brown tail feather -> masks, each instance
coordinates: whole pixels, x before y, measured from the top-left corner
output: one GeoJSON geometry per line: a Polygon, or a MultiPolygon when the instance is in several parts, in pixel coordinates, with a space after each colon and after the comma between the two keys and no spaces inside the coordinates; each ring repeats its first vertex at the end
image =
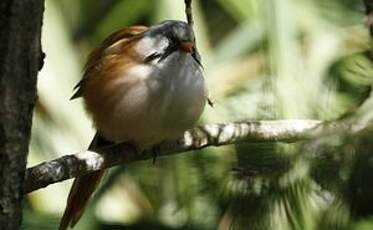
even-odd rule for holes
{"type": "Polygon", "coordinates": [[[105,171],[106,170],[101,170],[96,172],[90,173],[75,179],[69,194],[65,211],[61,220],[59,230],[65,230],[69,227],[73,227],[78,221],[82,215],[85,207],[100,181],[105,171]]]}
{"type": "MultiPolygon", "coordinates": [[[[104,174],[105,170],[101,170],[99,171],[93,172],[77,178],[74,181],[67,200],[67,204],[62,218],[60,222],[59,230],[65,230],[70,227],[72,228],[78,221],[82,215],[84,211],[84,209],[90,198],[93,193],[98,185],[101,179],[104,174]]],[[[99,137],[97,133],[88,149],[93,149],[99,146],[99,137]]]]}

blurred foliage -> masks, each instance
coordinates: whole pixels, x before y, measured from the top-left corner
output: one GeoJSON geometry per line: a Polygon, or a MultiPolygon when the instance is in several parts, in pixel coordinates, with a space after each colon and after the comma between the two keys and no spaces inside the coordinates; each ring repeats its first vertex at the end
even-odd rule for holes
{"type": "MultiPolygon", "coordinates": [[[[275,230],[349,229],[364,230],[373,228],[372,129],[368,128],[356,135],[340,133],[297,144],[246,144],[202,150],[198,154],[192,153],[158,159],[155,165],[148,161],[135,163],[124,167],[115,167],[107,176],[76,229],[199,229],[242,229],[275,230]]],[[[366,55],[370,42],[367,30],[364,26],[364,6],[360,0],[194,0],[195,29],[210,93],[216,104],[214,108],[206,108],[201,122],[208,123],[241,120],[295,118],[308,118],[324,120],[338,119],[342,116],[354,116],[361,105],[365,106],[364,125],[368,126],[372,119],[373,104],[370,95],[373,73],[372,62],[366,55]]],[[[45,65],[39,76],[39,100],[35,113],[29,165],[84,149],[88,146],[94,131],[80,101],[69,101],[73,87],[80,78],[86,56],[107,35],[118,28],[136,24],[151,25],[165,19],[184,19],[184,0],[47,0],[43,31],[43,48],[46,55],[45,65]]],[[[55,229],[62,214],[70,183],[64,182],[30,194],[25,205],[23,229],[55,229]]]]}

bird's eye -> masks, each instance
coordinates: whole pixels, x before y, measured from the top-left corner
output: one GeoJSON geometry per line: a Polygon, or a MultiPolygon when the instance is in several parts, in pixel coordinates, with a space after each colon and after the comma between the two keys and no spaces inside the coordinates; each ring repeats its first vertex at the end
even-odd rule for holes
{"type": "Polygon", "coordinates": [[[162,47],[158,47],[158,51],[151,53],[147,56],[145,57],[144,61],[145,63],[149,63],[155,60],[159,60],[157,61],[160,62],[162,61],[175,51],[177,50],[176,47],[177,41],[176,43],[176,38],[170,34],[166,34],[165,38],[167,39],[166,45],[161,48],[162,47]]]}
{"type": "Polygon", "coordinates": [[[153,52],[155,53],[151,53],[149,56],[145,57],[144,62],[147,63],[151,62],[152,61],[161,57],[162,57],[162,54],[158,52],[153,52]]]}
{"type": "Polygon", "coordinates": [[[176,47],[175,43],[169,43],[169,44],[165,50],[164,51],[159,60],[159,62],[160,62],[166,58],[170,55],[175,51],[177,50],[177,45],[176,47]]]}

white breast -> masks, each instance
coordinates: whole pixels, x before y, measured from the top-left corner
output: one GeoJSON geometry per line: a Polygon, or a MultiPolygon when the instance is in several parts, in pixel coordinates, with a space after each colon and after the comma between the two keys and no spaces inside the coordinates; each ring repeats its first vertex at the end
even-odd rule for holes
{"type": "MultiPolygon", "coordinates": [[[[161,62],[155,60],[151,63],[147,64],[138,65],[125,72],[123,77],[118,79],[115,84],[116,92],[113,96],[118,102],[111,114],[107,114],[109,121],[99,127],[104,136],[113,141],[132,141],[142,146],[155,144],[165,139],[174,138],[178,137],[187,129],[192,127],[200,116],[205,105],[206,96],[204,79],[200,68],[191,55],[177,50],[161,62]]],[[[158,49],[168,44],[163,41],[156,43],[152,42],[151,47],[158,49]]],[[[139,49],[149,51],[149,47],[145,47],[143,43],[139,49]]]]}

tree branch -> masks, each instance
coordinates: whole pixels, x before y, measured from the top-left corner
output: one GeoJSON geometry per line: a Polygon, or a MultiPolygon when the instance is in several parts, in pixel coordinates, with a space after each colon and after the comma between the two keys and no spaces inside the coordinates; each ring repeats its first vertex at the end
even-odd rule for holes
{"type": "Polygon", "coordinates": [[[0,5],[0,119],[0,225],[0,229],[4,229],[11,230],[20,229],[22,217],[23,185],[30,139],[33,109],[37,98],[36,93],[36,89],[37,75],[42,63],[41,41],[40,40],[42,23],[42,19],[44,8],[44,0],[1,0],[0,5]]]}
{"type": "Polygon", "coordinates": [[[186,0],[184,1],[185,3],[185,12],[188,24],[189,24],[191,28],[193,28],[194,20],[193,22],[192,6],[192,0],[186,0]]]}
{"type": "Polygon", "coordinates": [[[92,151],[85,151],[77,153],[73,155],[67,155],[57,159],[48,162],[44,162],[28,169],[26,173],[25,194],[47,186],[51,184],[86,174],[90,172],[111,167],[116,165],[129,163],[153,158],[155,153],[159,156],[164,156],[200,149],[211,146],[219,146],[239,143],[276,142],[294,142],[310,138],[315,135],[311,131],[318,127],[321,121],[311,120],[279,120],[277,121],[264,121],[242,122],[223,124],[216,124],[201,126],[185,132],[183,137],[177,140],[166,141],[159,145],[141,153],[136,153],[136,149],[132,146],[124,143],[105,147],[92,151]]]}

